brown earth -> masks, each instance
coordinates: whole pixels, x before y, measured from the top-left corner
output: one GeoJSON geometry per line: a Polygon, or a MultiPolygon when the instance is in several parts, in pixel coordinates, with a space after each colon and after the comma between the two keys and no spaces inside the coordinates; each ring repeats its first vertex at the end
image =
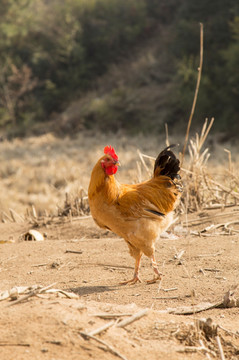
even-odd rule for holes
{"type": "MultiPolygon", "coordinates": [[[[160,239],[156,246],[156,254],[163,277],[161,283],[147,285],[144,281],[152,278],[153,274],[149,260],[144,257],[141,268],[141,277],[144,282],[134,285],[120,286],[118,282],[131,278],[133,274],[133,260],[124,241],[113,234],[101,231],[94,224],[91,218],[73,218],[72,221],[59,219],[49,225],[37,229],[47,233],[47,240],[39,242],[24,241],[18,237],[32,226],[27,223],[6,223],[0,225],[0,275],[1,291],[8,290],[15,286],[28,286],[36,284],[44,286],[56,283],[53,288],[63,289],[78,294],[78,299],[71,299],[53,294],[41,294],[14,305],[8,299],[0,302],[1,319],[0,326],[0,358],[5,360],[54,359],[117,359],[117,355],[107,350],[106,346],[97,342],[93,339],[84,339],[79,332],[89,332],[112,320],[99,318],[93,314],[134,314],[143,308],[151,308],[147,315],[124,328],[120,328],[115,325],[96,336],[110,345],[127,360],[161,359],[191,359],[220,358],[217,342],[215,338],[206,339],[202,332],[195,327],[195,320],[210,317],[215,325],[219,325],[237,335],[218,329],[219,334],[226,359],[239,359],[239,325],[238,308],[214,309],[191,315],[172,315],[163,310],[202,303],[221,301],[225,292],[232,288],[238,281],[238,268],[239,240],[236,232],[228,234],[217,228],[216,233],[206,232],[200,236],[184,233],[180,218],[174,232],[178,235],[160,239]],[[208,350],[206,353],[200,349],[200,338],[208,350]],[[180,262],[175,257],[181,250],[185,250],[180,262]],[[65,250],[83,252],[77,254],[65,250]]],[[[196,231],[216,222],[211,216],[217,214],[217,223],[230,221],[232,217],[223,216],[228,210],[207,211],[208,222],[188,229],[196,231]]],[[[199,219],[198,213],[188,218],[199,219]]]]}

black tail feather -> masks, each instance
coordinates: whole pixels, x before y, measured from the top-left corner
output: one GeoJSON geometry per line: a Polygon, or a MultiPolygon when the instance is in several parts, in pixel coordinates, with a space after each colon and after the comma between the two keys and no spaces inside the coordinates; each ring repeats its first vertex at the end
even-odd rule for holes
{"type": "Polygon", "coordinates": [[[154,171],[154,176],[164,175],[169,177],[173,180],[176,178],[180,178],[180,176],[178,173],[180,169],[180,165],[179,167],[180,162],[176,157],[175,155],[170,149],[176,145],[171,145],[167,147],[158,155],[158,156],[155,162],[154,171]]]}

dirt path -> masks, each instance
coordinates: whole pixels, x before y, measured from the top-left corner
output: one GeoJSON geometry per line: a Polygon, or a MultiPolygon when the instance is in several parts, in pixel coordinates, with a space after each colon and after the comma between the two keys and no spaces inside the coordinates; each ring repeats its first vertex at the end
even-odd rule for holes
{"type": "MultiPolygon", "coordinates": [[[[18,241],[19,235],[29,228],[29,224],[19,224],[9,223],[0,225],[1,239],[13,241],[12,243],[0,244],[0,291],[8,290],[15,286],[28,286],[36,284],[44,286],[57,282],[53,287],[66,290],[78,295],[78,299],[71,299],[53,294],[44,294],[30,298],[26,301],[9,307],[9,300],[1,301],[0,348],[1,359],[117,359],[117,355],[107,350],[105,346],[93,340],[84,339],[79,332],[88,332],[112,320],[91,315],[103,313],[133,314],[143,308],[152,308],[147,315],[124,328],[113,326],[97,337],[113,346],[125,359],[205,359],[205,351],[186,352],[188,346],[200,347],[194,325],[195,319],[212,317],[213,322],[233,332],[239,331],[238,308],[222,309],[213,309],[205,312],[187,316],[170,314],[162,311],[171,308],[193,305],[204,302],[214,302],[221,301],[224,293],[238,282],[238,266],[239,240],[237,235],[203,236],[179,236],[175,239],[161,239],[157,244],[157,258],[160,269],[164,275],[161,284],[148,285],[144,282],[131,286],[120,286],[119,282],[133,276],[133,261],[123,240],[109,233],[100,231],[93,223],[91,219],[49,225],[38,230],[47,233],[47,240],[40,242],[30,242],[18,241]],[[185,251],[180,262],[175,257],[181,250],[185,251]],[[68,250],[82,253],[65,252],[68,250]]],[[[239,338],[220,330],[222,345],[227,359],[237,359],[239,355],[239,338]]],[[[216,339],[207,340],[201,336],[211,357],[220,359],[216,339]]],[[[142,262],[141,275],[143,281],[152,278],[153,274],[149,260],[144,257],[142,262]]]]}

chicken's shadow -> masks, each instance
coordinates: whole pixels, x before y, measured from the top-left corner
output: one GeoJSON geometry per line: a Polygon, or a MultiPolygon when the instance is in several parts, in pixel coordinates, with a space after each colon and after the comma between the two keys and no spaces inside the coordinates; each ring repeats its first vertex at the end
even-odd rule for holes
{"type": "Polygon", "coordinates": [[[76,294],[81,296],[83,295],[87,295],[97,293],[101,293],[106,292],[113,291],[117,289],[117,286],[82,286],[80,287],[67,289],[70,291],[76,294]]]}

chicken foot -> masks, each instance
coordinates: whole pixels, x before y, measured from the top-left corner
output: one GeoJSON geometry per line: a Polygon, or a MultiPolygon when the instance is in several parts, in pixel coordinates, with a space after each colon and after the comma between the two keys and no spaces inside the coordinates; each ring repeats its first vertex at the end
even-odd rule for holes
{"type": "Polygon", "coordinates": [[[128,284],[132,285],[138,282],[142,282],[139,276],[139,272],[140,262],[142,254],[141,254],[137,256],[135,263],[135,270],[133,278],[127,281],[120,282],[120,285],[124,285],[128,284]]]}
{"type": "Polygon", "coordinates": [[[155,257],[154,253],[151,258],[151,261],[153,269],[156,275],[152,280],[148,280],[147,283],[147,284],[151,284],[156,283],[157,280],[161,280],[162,274],[158,269],[157,263],[155,257]]]}
{"type": "Polygon", "coordinates": [[[134,273],[134,277],[131,279],[126,281],[120,282],[120,285],[124,285],[128,284],[132,285],[138,282],[142,283],[140,282],[142,282],[138,274],[136,273],[134,273]]]}

